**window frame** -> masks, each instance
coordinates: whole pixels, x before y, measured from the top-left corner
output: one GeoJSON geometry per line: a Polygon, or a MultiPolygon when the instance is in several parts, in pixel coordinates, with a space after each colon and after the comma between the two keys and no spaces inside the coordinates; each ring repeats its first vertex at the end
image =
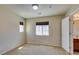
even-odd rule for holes
{"type": "Polygon", "coordinates": [[[20,22],[19,26],[19,30],[20,34],[22,32],[24,32],[24,26],[23,22],[20,22]]]}
{"type": "Polygon", "coordinates": [[[49,36],[49,32],[49,25],[36,25],[36,31],[35,32],[36,36],[45,36],[49,36]],[[38,35],[37,32],[37,26],[41,26],[42,27],[41,31],[42,30],[42,33],[41,35],[38,35]],[[48,30],[43,31],[45,30],[43,29],[44,27],[44,26],[48,26],[48,30]],[[47,33],[48,33],[47,35],[45,33],[44,35],[43,32],[48,31],[47,33]]]}

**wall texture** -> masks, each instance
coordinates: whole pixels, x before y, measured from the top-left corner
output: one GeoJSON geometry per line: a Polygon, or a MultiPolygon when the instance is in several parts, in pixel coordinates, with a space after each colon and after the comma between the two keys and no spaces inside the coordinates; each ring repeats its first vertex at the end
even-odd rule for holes
{"type": "Polygon", "coordinates": [[[27,38],[27,43],[37,44],[41,44],[55,46],[59,46],[60,48],[61,44],[61,21],[64,16],[53,16],[49,17],[43,17],[37,18],[27,19],[26,22],[26,30],[27,28],[26,32],[27,38]],[[49,21],[49,36],[37,36],[35,35],[35,31],[36,27],[34,26],[36,26],[36,22],[42,22],[43,21],[49,21]]]}
{"type": "Polygon", "coordinates": [[[12,13],[11,11],[4,7],[5,6],[0,5],[0,54],[2,54],[18,46],[22,44],[24,44],[25,38],[25,33],[24,32],[22,33],[19,32],[19,22],[22,21],[24,22],[23,18],[20,18],[22,17],[15,15],[17,14],[12,13]]]}

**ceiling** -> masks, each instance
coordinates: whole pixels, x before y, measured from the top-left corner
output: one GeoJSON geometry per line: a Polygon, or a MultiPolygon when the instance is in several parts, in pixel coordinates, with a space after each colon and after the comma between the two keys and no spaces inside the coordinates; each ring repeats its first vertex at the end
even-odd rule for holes
{"type": "Polygon", "coordinates": [[[10,5],[6,5],[6,6],[18,15],[23,17],[26,18],[31,18],[40,17],[47,16],[60,15],[65,14],[69,9],[72,5],[66,4],[39,4],[39,9],[37,10],[33,10],[32,8],[32,4],[8,4],[10,5]]]}

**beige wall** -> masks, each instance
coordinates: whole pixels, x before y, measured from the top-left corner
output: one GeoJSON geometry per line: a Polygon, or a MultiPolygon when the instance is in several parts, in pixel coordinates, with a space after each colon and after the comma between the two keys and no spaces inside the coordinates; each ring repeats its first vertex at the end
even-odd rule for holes
{"type": "Polygon", "coordinates": [[[17,14],[12,13],[11,11],[4,7],[5,6],[0,5],[0,54],[2,54],[18,46],[22,44],[24,44],[25,40],[25,33],[24,32],[22,33],[19,32],[19,22],[22,21],[24,22],[23,18],[20,18],[22,17],[15,15],[17,14]]]}
{"type": "Polygon", "coordinates": [[[50,17],[42,17],[38,18],[28,19],[26,21],[26,27],[27,31],[26,29],[27,39],[27,43],[37,44],[41,44],[55,46],[60,46],[61,44],[61,21],[64,16],[52,16],[50,17]],[[36,22],[40,22],[41,21],[49,21],[49,34],[50,32],[49,36],[45,37],[47,36],[40,37],[42,36],[36,36],[35,33],[35,28],[36,22]]]}
{"type": "Polygon", "coordinates": [[[74,20],[73,29],[73,37],[75,38],[79,38],[79,20],[74,20]]]}

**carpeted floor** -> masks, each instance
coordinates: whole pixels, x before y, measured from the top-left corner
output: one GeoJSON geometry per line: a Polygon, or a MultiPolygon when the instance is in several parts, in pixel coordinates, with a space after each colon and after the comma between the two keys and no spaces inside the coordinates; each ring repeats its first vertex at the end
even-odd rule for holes
{"type": "Polygon", "coordinates": [[[68,55],[68,53],[63,49],[58,47],[54,47],[41,45],[34,45],[30,44],[26,44],[22,46],[13,50],[6,53],[3,55],[68,55]]]}

